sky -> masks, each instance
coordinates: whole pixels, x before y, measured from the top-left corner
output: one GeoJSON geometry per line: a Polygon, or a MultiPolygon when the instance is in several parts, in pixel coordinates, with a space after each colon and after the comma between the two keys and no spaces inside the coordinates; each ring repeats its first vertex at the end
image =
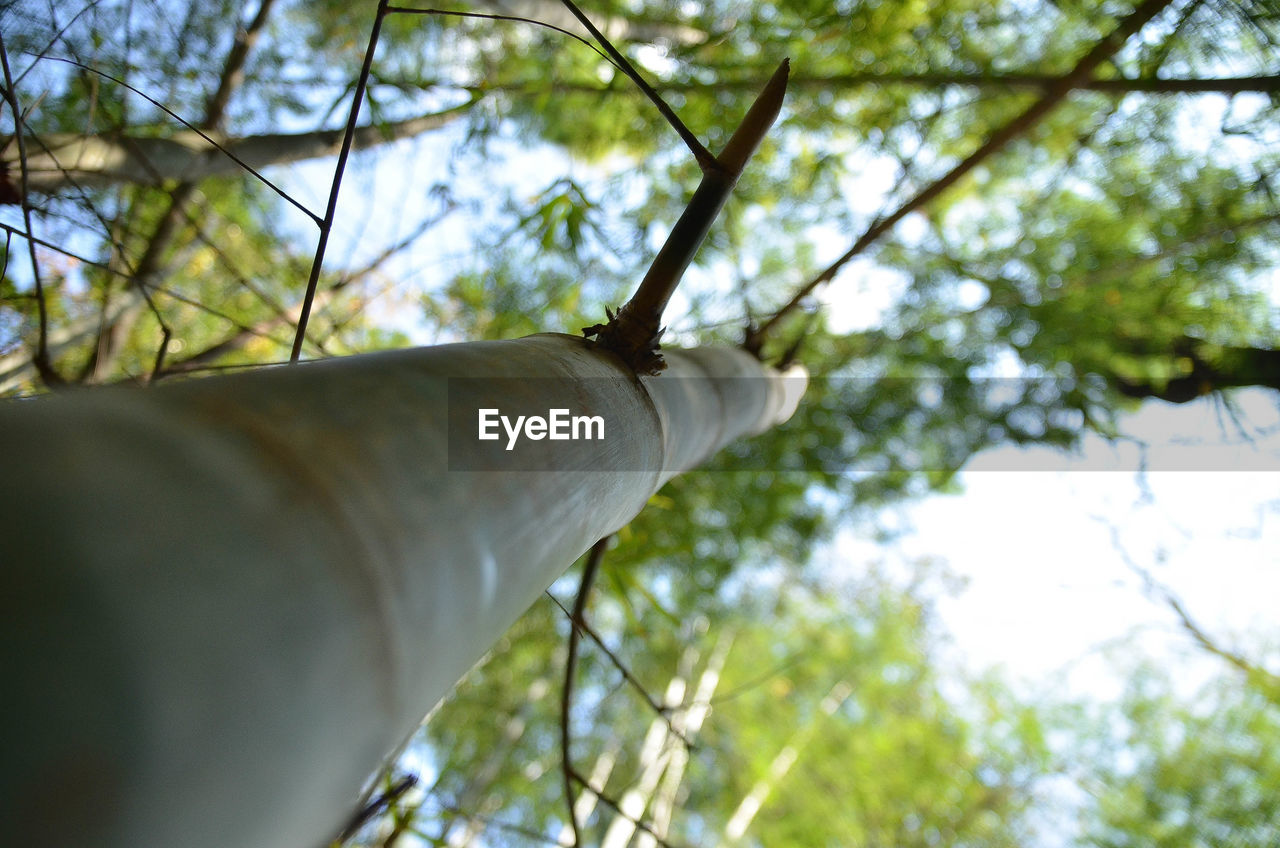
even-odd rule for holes
{"type": "MultiPolygon", "coordinates": [[[[1122,428],[1133,440],[1113,444],[1093,436],[1074,454],[1043,448],[1000,448],[975,457],[960,476],[962,495],[934,495],[904,507],[897,516],[905,533],[890,547],[859,538],[855,527],[842,532],[835,555],[849,567],[868,560],[938,558],[967,583],[965,591],[940,603],[940,613],[958,654],[974,670],[997,665],[1032,686],[1065,679],[1077,694],[1104,697],[1115,694],[1116,676],[1101,660],[1100,646],[1138,644],[1156,655],[1168,655],[1190,643],[1167,607],[1146,590],[1133,565],[1147,569],[1185,602],[1199,622],[1229,643],[1256,644],[1260,632],[1276,629],[1268,606],[1280,595],[1280,408],[1270,391],[1239,392],[1231,409],[1212,399],[1179,406],[1153,400],[1125,419],[1122,428]]],[[[384,244],[411,226],[423,205],[413,197],[442,176],[454,146],[465,143],[462,125],[378,152],[375,168],[364,168],[359,157],[340,203],[333,261],[356,264],[363,236],[376,232],[384,244]]],[[[818,294],[836,330],[855,331],[877,323],[901,290],[903,280],[870,262],[856,262],[818,294]]],[[[453,215],[386,270],[407,291],[446,274],[486,212],[453,215]]],[[[508,173],[534,197],[559,173],[590,181],[591,170],[548,148],[523,151],[508,149],[508,173]]],[[[868,216],[891,189],[893,170],[863,163],[855,193],[868,216]]],[[[420,336],[418,308],[392,296],[382,303],[382,319],[410,332],[417,344],[443,340],[420,336]]],[[[330,162],[298,167],[289,188],[322,196],[330,162]]],[[[819,254],[837,255],[847,248],[847,234],[833,232],[819,242],[819,254]]],[[[918,223],[910,216],[899,225],[905,238],[918,223]]],[[[1208,97],[1199,108],[1207,114],[1223,105],[1208,97]]],[[[679,299],[672,304],[672,321],[678,323],[679,299]]],[[[1270,281],[1280,297],[1279,272],[1270,281]]]]}
{"type": "MultiPolygon", "coordinates": [[[[1192,642],[1159,596],[1145,590],[1140,567],[1179,597],[1196,622],[1224,643],[1256,659],[1262,637],[1269,632],[1275,649],[1275,606],[1280,594],[1280,403],[1266,390],[1250,390],[1236,395],[1238,423],[1221,414],[1220,405],[1208,400],[1180,406],[1152,401],[1123,421],[1122,430],[1151,443],[1148,470],[1139,472],[1133,445],[1116,446],[1090,436],[1076,456],[1048,449],[1002,448],[977,456],[960,476],[962,495],[932,495],[901,511],[902,536],[888,550],[846,533],[837,543],[841,559],[852,564],[874,557],[903,561],[926,556],[939,559],[968,584],[957,596],[941,601],[939,611],[956,652],[973,671],[997,666],[1029,686],[1066,685],[1072,695],[1110,698],[1121,682],[1102,656],[1103,646],[1140,647],[1158,659],[1180,656],[1192,642]]],[[[1189,686],[1221,664],[1207,657],[1184,674],[1189,686]]]]}

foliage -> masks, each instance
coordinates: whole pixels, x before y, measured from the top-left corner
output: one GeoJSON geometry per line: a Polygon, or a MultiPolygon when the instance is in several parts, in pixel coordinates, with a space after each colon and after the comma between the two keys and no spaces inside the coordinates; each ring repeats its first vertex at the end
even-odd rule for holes
{"type": "MultiPolygon", "coordinates": [[[[753,785],[768,778],[772,760],[791,751],[795,764],[770,792],[746,844],[843,844],[875,840],[894,844],[1015,845],[1027,834],[1028,789],[1046,759],[1042,733],[1031,713],[1018,720],[1008,692],[991,680],[982,684],[983,709],[1001,714],[1010,733],[998,734],[960,716],[964,709],[943,692],[960,680],[936,670],[938,637],[924,592],[936,579],[925,564],[908,585],[877,570],[835,592],[797,584],[788,588],[764,571],[743,580],[743,595],[729,605],[699,599],[664,611],[643,602],[626,609],[603,597],[591,615],[592,627],[657,698],[676,679],[686,684],[670,707],[687,706],[718,652],[726,652],[707,721],[686,747],[673,736],[667,745],[689,754],[688,781],[670,837],[675,844],[713,844],[753,785]],[[673,628],[669,614],[684,623],[673,628]]],[[[417,744],[430,764],[429,790],[398,814],[427,839],[446,840],[471,824],[500,844],[535,844],[538,833],[554,841],[564,819],[559,766],[558,664],[547,664],[558,635],[559,610],[545,601],[537,604],[437,712],[417,744]]],[[[574,712],[574,756],[584,774],[603,757],[614,758],[605,787],[618,798],[646,767],[639,740],[665,721],[648,709],[599,650],[587,647],[574,712]]],[[[617,817],[605,806],[587,824],[588,840],[595,845],[617,817]]],[[[367,828],[361,841],[375,845],[394,826],[387,822],[367,828]]],[[[609,570],[623,572],[631,566],[610,556],[609,570]]],[[[667,715],[680,726],[678,708],[667,715]]]]}
{"type": "Polygon", "coordinates": [[[1094,736],[1080,749],[1093,755],[1076,766],[1086,773],[1085,785],[1094,787],[1094,796],[1081,813],[1089,844],[1114,848],[1126,846],[1273,846],[1280,835],[1280,810],[1277,806],[1280,772],[1277,743],[1280,739],[1280,709],[1255,688],[1241,685],[1238,677],[1218,674],[1189,698],[1177,692],[1182,687],[1163,670],[1145,664],[1135,670],[1115,715],[1094,716],[1094,736]]]}

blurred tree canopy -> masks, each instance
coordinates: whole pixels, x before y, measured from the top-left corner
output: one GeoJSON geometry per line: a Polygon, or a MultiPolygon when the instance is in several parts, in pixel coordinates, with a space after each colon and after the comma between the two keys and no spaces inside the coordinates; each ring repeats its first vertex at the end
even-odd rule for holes
{"type": "MultiPolygon", "coordinates": [[[[1117,416],[1144,403],[1183,403],[1248,386],[1280,389],[1277,249],[1280,232],[1280,9],[1272,0],[787,2],[602,0],[586,9],[711,149],[719,149],[776,63],[790,56],[793,74],[786,110],[713,230],[668,317],[672,343],[751,343],[767,360],[798,359],[815,375],[806,403],[789,425],[729,450],[708,473],[675,479],[609,551],[595,626],[626,662],[653,693],[681,678],[690,697],[709,664],[720,662],[710,718],[692,746],[662,749],[685,770],[670,795],[673,845],[727,843],[740,804],[768,789],[743,838],[749,844],[1025,845],[1040,782],[1058,768],[1042,715],[995,682],[940,673],[923,585],[871,572],[857,588],[817,589],[805,565],[817,542],[847,515],[944,487],[976,452],[1007,443],[1072,447],[1087,433],[1114,434],[1117,416]]],[[[378,5],[374,0],[14,0],[0,7],[5,63],[0,182],[0,392],[18,394],[283,361],[294,339],[333,162],[378,5]],[[195,129],[261,173],[232,166],[195,129]]],[[[644,96],[602,56],[557,28],[582,31],[550,0],[478,0],[446,14],[387,13],[303,352],[316,358],[425,341],[576,331],[624,300],[697,182],[696,166],[644,96]]],[[[436,783],[400,794],[360,837],[388,845],[416,831],[429,844],[555,842],[563,825],[554,659],[568,625],[551,603],[540,603],[443,708],[410,753],[436,783]]],[[[1126,701],[1117,760],[1092,772],[1099,788],[1082,819],[1091,844],[1241,844],[1275,844],[1273,811],[1275,706],[1223,687],[1218,713],[1190,710],[1154,683],[1126,701]],[[1201,740],[1212,722],[1223,739],[1250,739],[1250,752],[1201,740]]],[[[621,793],[646,771],[641,741],[653,715],[597,652],[581,660],[575,758],[584,773],[612,758],[601,784],[621,793]]],[[[601,804],[586,825],[596,839],[619,817],[601,804]]]]}
{"type": "Polygon", "coordinates": [[[1131,659],[1131,676],[1117,712],[1092,710],[1075,740],[1077,747],[1068,759],[1083,784],[1096,798],[1081,810],[1082,829],[1089,844],[1103,846],[1265,845],[1275,841],[1280,813],[1276,802],[1280,781],[1280,759],[1276,755],[1280,718],[1276,699],[1261,688],[1224,673],[1214,677],[1191,692],[1165,669],[1131,659]]]}

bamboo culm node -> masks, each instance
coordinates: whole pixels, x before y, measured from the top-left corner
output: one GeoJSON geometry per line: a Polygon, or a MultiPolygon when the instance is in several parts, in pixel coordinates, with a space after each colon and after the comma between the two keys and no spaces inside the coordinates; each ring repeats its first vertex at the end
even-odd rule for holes
{"type": "Polygon", "coordinates": [[[608,322],[582,329],[585,336],[594,337],[597,345],[616,354],[639,375],[656,375],[666,368],[660,352],[661,322],[666,305],[750,159],[779,114],[785,93],[789,71],[789,60],[784,60],[759,95],[721,153],[704,168],[699,186],[631,299],[616,312],[606,309],[608,322]]]}

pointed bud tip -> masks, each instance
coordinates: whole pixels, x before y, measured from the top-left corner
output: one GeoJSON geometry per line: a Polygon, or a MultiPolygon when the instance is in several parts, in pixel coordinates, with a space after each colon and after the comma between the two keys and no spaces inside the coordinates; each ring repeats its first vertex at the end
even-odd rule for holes
{"type": "Polygon", "coordinates": [[[783,59],[779,66],[765,87],[765,92],[770,92],[776,88],[781,87],[784,92],[788,82],[790,69],[790,57],[783,59]]]}
{"type": "Polygon", "coordinates": [[[775,120],[781,108],[789,81],[790,59],[785,58],[767,83],[756,101],[771,111],[773,116],[768,119],[770,123],[775,120]]]}
{"type": "Polygon", "coordinates": [[[717,160],[720,166],[731,175],[733,182],[737,180],[748,160],[780,113],[786,90],[790,66],[789,59],[784,59],[756,99],[717,160]]]}

